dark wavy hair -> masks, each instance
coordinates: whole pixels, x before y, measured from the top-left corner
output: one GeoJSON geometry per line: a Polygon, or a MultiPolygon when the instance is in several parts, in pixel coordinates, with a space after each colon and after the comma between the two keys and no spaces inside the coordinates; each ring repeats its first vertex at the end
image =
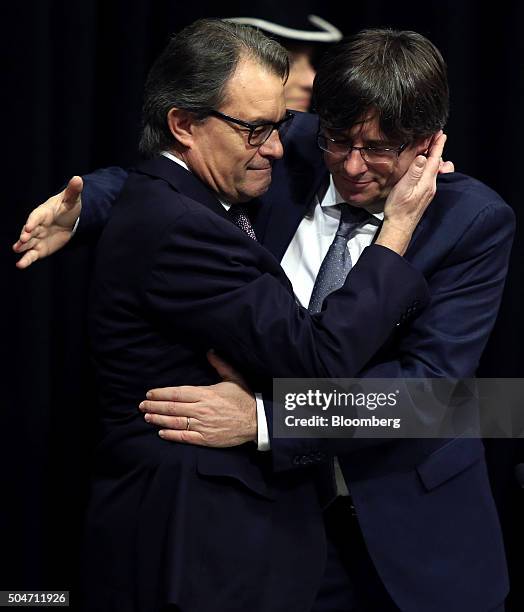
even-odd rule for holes
{"type": "Polygon", "coordinates": [[[313,107],[320,117],[322,126],[331,130],[348,130],[371,110],[377,113],[381,131],[389,139],[401,142],[412,142],[428,137],[444,127],[449,113],[449,95],[446,65],[439,50],[423,35],[410,31],[397,31],[389,29],[368,29],[344,40],[330,48],[321,60],[313,86],[313,107]]]}

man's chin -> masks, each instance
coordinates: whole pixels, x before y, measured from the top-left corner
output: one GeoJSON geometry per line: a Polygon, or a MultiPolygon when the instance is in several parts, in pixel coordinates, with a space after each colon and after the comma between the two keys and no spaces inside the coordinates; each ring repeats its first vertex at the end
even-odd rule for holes
{"type": "Polygon", "coordinates": [[[250,188],[249,190],[244,191],[238,195],[235,201],[239,203],[244,203],[248,202],[265,194],[268,190],[270,186],[270,182],[266,186],[254,188],[250,188]]]}
{"type": "Polygon", "coordinates": [[[247,187],[245,193],[251,199],[258,197],[266,193],[271,185],[271,170],[268,172],[263,172],[264,176],[261,176],[258,180],[254,181],[249,185],[247,187]]]}
{"type": "Polygon", "coordinates": [[[365,207],[371,205],[377,198],[362,192],[352,193],[350,192],[345,194],[341,194],[345,201],[353,206],[358,207],[365,207]]]}

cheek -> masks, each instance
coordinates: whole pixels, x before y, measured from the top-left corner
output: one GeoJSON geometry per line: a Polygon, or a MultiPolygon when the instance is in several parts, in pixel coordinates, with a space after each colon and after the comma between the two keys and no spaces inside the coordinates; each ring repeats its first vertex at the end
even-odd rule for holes
{"type": "Polygon", "coordinates": [[[220,161],[226,180],[235,181],[243,180],[246,174],[246,170],[251,157],[247,158],[245,152],[241,152],[237,150],[230,150],[229,152],[221,157],[220,161]]]}
{"type": "Polygon", "coordinates": [[[392,171],[390,179],[388,180],[388,184],[393,185],[397,183],[405,174],[416,157],[415,153],[410,154],[410,151],[407,151],[399,157],[398,162],[392,171]]]}
{"type": "Polygon", "coordinates": [[[376,179],[379,184],[384,188],[390,188],[395,185],[404,173],[404,171],[398,168],[393,167],[391,170],[378,172],[376,174],[376,179]]]}

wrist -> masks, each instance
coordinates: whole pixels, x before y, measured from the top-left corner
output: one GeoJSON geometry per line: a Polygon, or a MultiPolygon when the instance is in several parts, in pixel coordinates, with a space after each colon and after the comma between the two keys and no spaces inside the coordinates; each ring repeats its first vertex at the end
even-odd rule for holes
{"type": "Polygon", "coordinates": [[[375,243],[390,249],[402,256],[406,251],[411,239],[416,224],[413,226],[405,224],[396,224],[393,222],[386,220],[383,225],[375,243]]]}

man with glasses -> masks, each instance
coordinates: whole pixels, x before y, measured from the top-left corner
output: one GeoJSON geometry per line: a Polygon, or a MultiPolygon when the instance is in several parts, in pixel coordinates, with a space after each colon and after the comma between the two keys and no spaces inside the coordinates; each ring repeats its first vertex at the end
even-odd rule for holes
{"type": "MultiPolygon", "coordinates": [[[[350,273],[351,283],[330,298],[331,312],[312,315],[297,304],[288,281],[277,260],[258,243],[244,203],[261,196],[269,189],[274,162],[283,156],[279,133],[292,122],[283,98],[288,62],[284,48],[250,28],[221,21],[201,20],[175,36],[153,66],[146,83],[141,151],[149,158],[131,173],[99,241],[90,308],[90,334],[99,385],[101,437],[95,453],[93,484],[87,515],[84,586],[86,609],[153,612],[169,606],[183,611],[307,610],[313,604],[324,556],[315,554],[324,534],[313,480],[307,473],[273,474],[269,455],[256,449],[257,432],[262,436],[264,413],[248,395],[243,416],[235,422],[238,448],[215,449],[173,444],[161,439],[136,408],[148,389],[169,384],[210,385],[220,380],[205,357],[211,346],[242,370],[253,389],[268,392],[273,377],[356,374],[386,339],[399,321],[424,304],[427,291],[423,276],[400,256],[406,249],[412,232],[433,194],[444,138],[440,139],[429,159],[419,158],[387,205],[388,217],[377,241],[350,273]],[[370,332],[362,332],[368,311],[378,309],[384,314],[370,332]]],[[[226,409],[215,422],[231,420],[226,409]]],[[[186,432],[196,421],[185,417],[186,432]]]]}
{"type": "MultiPolygon", "coordinates": [[[[327,466],[318,481],[326,507],[325,520],[327,536],[311,546],[316,551],[303,578],[304,588],[318,590],[314,611],[352,610],[498,611],[508,589],[501,536],[485,470],[481,443],[477,440],[410,440],[382,441],[270,439],[274,468],[298,472],[307,465],[327,466]],[[328,558],[321,583],[317,564],[327,545],[328,558]]],[[[334,291],[351,266],[360,266],[381,225],[391,221],[385,202],[407,177],[415,161],[438,141],[449,111],[446,69],[439,51],[423,37],[412,32],[365,31],[331,49],[319,68],[313,95],[319,116],[297,115],[284,135],[285,157],[274,164],[272,189],[257,199],[253,217],[257,238],[281,261],[300,303],[312,313],[330,314],[334,291]],[[339,248],[338,279],[329,278],[334,247],[339,248]]],[[[436,197],[415,233],[406,257],[427,276],[431,295],[430,305],[408,326],[401,325],[359,375],[382,378],[443,377],[459,378],[473,375],[495,319],[502,291],[514,224],[512,212],[489,188],[463,175],[451,174],[440,177],[436,197]]],[[[147,423],[158,426],[163,439],[207,446],[235,445],[250,438],[239,435],[239,420],[251,395],[240,380],[208,387],[158,388],[142,405],[147,423]],[[219,413],[227,414],[218,427],[212,423],[219,413]],[[236,398],[223,385],[236,389],[236,398]]],[[[112,170],[87,179],[84,220],[94,219],[119,189],[118,171],[112,170]]],[[[385,314],[381,309],[369,309],[361,333],[372,335],[385,314]]],[[[63,195],[35,213],[32,224],[49,211],[65,205],[63,195]]],[[[214,355],[210,361],[233,381],[236,375],[214,355]]],[[[26,261],[39,257],[39,243],[30,243],[26,261]]],[[[77,207],[68,219],[67,236],[78,213],[77,207]]],[[[39,230],[50,237],[58,223],[39,230]]],[[[288,512],[296,516],[307,509],[290,506],[288,512]]],[[[259,446],[263,443],[263,423],[259,422],[259,446]]]]}

